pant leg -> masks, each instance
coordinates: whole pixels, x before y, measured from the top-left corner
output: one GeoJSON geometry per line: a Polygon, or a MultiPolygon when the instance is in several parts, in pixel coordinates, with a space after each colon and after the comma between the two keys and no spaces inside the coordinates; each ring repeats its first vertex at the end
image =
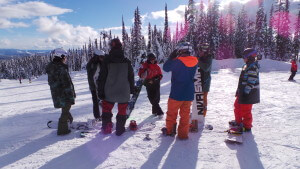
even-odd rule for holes
{"type": "Polygon", "coordinates": [[[292,71],[290,76],[289,79],[289,80],[293,80],[296,74],[296,72],[294,71],[292,71]]]}
{"type": "Polygon", "coordinates": [[[192,102],[193,101],[184,101],[180,108],[180,113],[179,111],[180,116],[180,120],[178,128],[178,137],[181,139],[187,139],[188,137],[189,129],[190,113],[190,109],[192,102]]]}
{"type": "Polygon", "coordinates": [[[163,112],[159,104],[160,100],[160,84],[158,83],[150,85],[149,85],[146,87],[147,93],[149,100],[152,105],[152,114],[156,114],[159,115],[163,114],[163,112]]]}
{"type": "Polygon", "coordinates": [[[118,103],[118,115],[127,115],[126,112],[128,105],[128,103],[118,103]]]}
{"type": "Polygon", "coordinates": [[[62,112],[60,117],[61,121],[66,122],[69,120],[71,105],[72,104],[66,104],[66,106],[62,108],[62,112]]]}
{"type": "Polygon", "coordinates": [[[171,134],[173,129],[174,124],[176,124],[177,114],[178,116],[178,111],[181,106],[184,103],[181,101],[177,101],[173,99],[169,98],[168,103],[168,109],[167,113],[166,122],[167,134],[171,134]]]}
{"type": "Polygon", "coordinates": [[[208,92],[204,92],[203,98],[204,108],[204,113],[203,111],[204,118],[206,116],[207,110],[208,100],[207,102],[208,92]]]}
{"type": "Polygon", "coordinates": [[[241,104],[240,107],[241,105],[241,110],[243,113],[242,117],[243,116],[242,122],[245,128],[249,129],[252,128],[252,120],[253,122],[252,115],[252,106],[254,105],[250,104],[241,104]]]}
{"type": "Polygon", "coordinates": [[[112,110],[114,106],[114,103],[108,102],[104,100],[103,99],[102,106],[102,111],[103,109],[102,113],[103,112],[101,116],[102,118],[102,127],[105,128],[108,123],[112,123],[112,119],[111,121],[112,115],[112,110]]]}
{"type": "Polygon", "coordinates": [[[100,114],[99,105],[97,93],[94,89],[94,91],[91,91],[93,103],[93,112],[94,118],[100,118],[100,114]]]}
{"type": "Polygon", "coordinates": [[[234,110],[235,120],[237,123],[238,124],[242,123],[242,117],[241,104],[238,103],[238,98],[237,96],[234,104],[234,110]]]}

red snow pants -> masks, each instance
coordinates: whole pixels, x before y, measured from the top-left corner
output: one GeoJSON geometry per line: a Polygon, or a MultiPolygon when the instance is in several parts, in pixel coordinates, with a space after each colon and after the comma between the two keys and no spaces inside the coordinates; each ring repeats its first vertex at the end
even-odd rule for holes
{"type": "Polygon", "coordinates": [[[252,116],[252,112],[251,114],[253,104],[239,104],[238,98],[237,96],[234,104],[234,108],[235,120],[238,124],[243,123],[244,127],[248,129],[251,129],[252,127],[252,120],[253,122],[252,116]]]}
{"type": "MultiPolygon", "coordinates": [[[[108,102],[104,100],[102,102],[102,110],[103,112],[112,113],[112,110],[114,106],[114,103],[108,102]]],[[[128,104],[129,103],[118,103],[118,115],[126,115],[126,111],[128,104]]]]}
{"type": "Polygon", "coordinates": [[[190,113],[190,109],[192,102],[193,101],[177,101],[173,99],[169,98],[168,103],[168,109],[167,113],[166,122],[167,133],[170,134],[171,134],[172,131],[178,115],[178,111],[179,109],[180,121],[179,119],[178,133],[178,137],[181,139],[186,139],[188,138],[189,128],[190,113]]]}

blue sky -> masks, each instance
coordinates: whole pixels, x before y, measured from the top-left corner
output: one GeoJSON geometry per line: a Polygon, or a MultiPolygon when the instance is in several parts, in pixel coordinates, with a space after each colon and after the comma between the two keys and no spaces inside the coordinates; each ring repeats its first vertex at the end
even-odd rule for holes
{"type": "MultiPolygon", "coordinates": [[[[36,49],[52,49],[58,47],[62,47],[69,48],[82,46],[89,38],[93,39],[99,37],[99,31],[112,29],[113,34],[120,35],[121,22],[122,14],[124,17],[125,25],[129,27],[132,25],[133,13],[138,5],[143,17],[143,33],[146,34],[147,30],[146,28],[148,23],[155,24],[159,27],[163,27],[164,15],[164,9],[165,3],[167,3],[169,12],[169,24],[174,26],[177,21],[182,21],[182,17],[185,6],[189,0],[45,0],[41,1],[33,0],[0,0],[0,48],[36,49]]],[[[226,9],[226,4],[232,1],[236,4],[250,3],[258,0],[220,0],[222,9],[226,9]]],[[[274,0],[266,0],[267,8],[274,0]]],[[[256,13],[255,8],[249,8],[249,12],[256,13]]],[[[292,0],[296,1],[291,5],[299,3],[300,0],[292,0]]],[[[195,2],[200,2],[200,0],[195,0],[195,2]]]]}

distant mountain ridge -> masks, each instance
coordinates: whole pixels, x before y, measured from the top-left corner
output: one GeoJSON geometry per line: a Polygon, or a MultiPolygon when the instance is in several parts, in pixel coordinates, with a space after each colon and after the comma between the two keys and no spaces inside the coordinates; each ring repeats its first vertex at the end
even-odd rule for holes
{"type": "Polygon", "coordinates": [[[13,58],[29,56],[36,54],[44,55],[48,54],[51,50],[29,50],[13,49],[0,49],[0,59],[13,59],[13,58]]]}

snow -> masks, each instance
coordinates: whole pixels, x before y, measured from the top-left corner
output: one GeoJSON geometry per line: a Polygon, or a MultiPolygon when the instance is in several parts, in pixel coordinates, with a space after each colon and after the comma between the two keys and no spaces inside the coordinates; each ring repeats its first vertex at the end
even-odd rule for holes
{"type": "MultiPolygon", "coordinates": [[[[1,80],[0,87],[0,168],[14,168],[18,169],[27,168],[81,168],[85,169],[94,168],[141,168],[145,169],[164,168],[168,169],[199,168],[241,168],[245,169],[274,168],[300,168],[300,101],[299,97],[300,85],[300,75],[296,75],[295,80],[298,82],[288,82],[290,64],[271,60],[260,60],[261,68],[260,78],[261,86],[261,103],[253,106],[253,128],[252,133],[245,133],[242,145],[224,143],[225,135],[224,131],[228,126],[228,121],[234,119],[233,110],[234,97],[242,64],[242,60],[227,59],[213,62],[213,66],[211,90],[208,97],[209,101],[206,123],[214,126],[213,130],[202,129],[197,133],[189,133],[189,140],[183,141],[174,138],[161,136],[160,128],[164,126],[165,121],[151,116],[151,107],[144,87],[139,97],[136,107],[126,125],[133,119],[137,121],[139,129],[135,132],[129,131],[118,137],[113,133],[109,135],[98,134],[83,138],[76,137],[78,133],[74,132],[66,136],[56,136],[56,129],[47,129],[46,124],[48,120],[56,120],[60,115],[60,109],[54,109],[46,76],[42,76],[31,83],[25,80],[20,84],[15,80],[1,80]],[[144,140],[146,133],[150,135],[151,141],[144,140]]],[[[75,121],[85,121],[92,118],[92,101],[88,86],[86,72],[71,72],[77,95],[76,103],[71,110],[75,121]]],[[[162,110],[167,111],[167,101],[170,89],[170,73],[164,73],[164,77],[161,83],[161,104],[162,110]]],[[[113,122],[115,122],[116,108],[114,110],[113,122]]]]}

